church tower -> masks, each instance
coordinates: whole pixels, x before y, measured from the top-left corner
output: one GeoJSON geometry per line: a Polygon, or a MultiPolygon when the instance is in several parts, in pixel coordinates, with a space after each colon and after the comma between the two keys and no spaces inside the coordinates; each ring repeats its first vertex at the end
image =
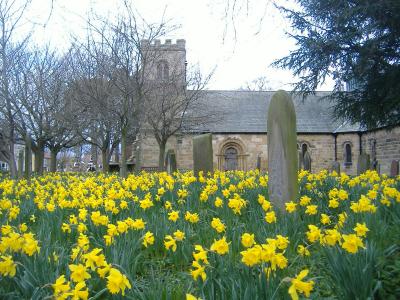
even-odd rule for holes
{"type": "Polygon", "coordinates": [[[147,67],[146,74],[147,79],[153,82],[167,82],[172,81],[184,84],[186,80],[186,50],[185,45],[186,43],[184,39],[180,39],[176,40],[176,43],[172,43],[172,39],[166,39],[164,43],[157,39],[151,42],[147,40],[142,40],[142,47],[145,54],[144,56],[146,60],[147,67]]]}

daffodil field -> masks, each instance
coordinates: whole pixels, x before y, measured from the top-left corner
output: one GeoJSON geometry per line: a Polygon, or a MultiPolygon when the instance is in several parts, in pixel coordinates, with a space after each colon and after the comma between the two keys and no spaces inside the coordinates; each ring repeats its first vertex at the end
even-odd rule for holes
{"type": "Polygon", "coordinates": [[[7,299],[215,299],[400,299],[400,177],[390,178],[370,171],[356,178],[324,171],[318,174],[299,173],[300,192],[298,201],[285,203],[286,211],[278,211],[268,199],[268,175],[255,171],[243,172],[237,171],[194,177],[192,173],[143,173],[123,179],[114,175],[100,175],[57,173],[31,179],[15,181],[6,178],[0,179],[0,299],[7,299]]]}

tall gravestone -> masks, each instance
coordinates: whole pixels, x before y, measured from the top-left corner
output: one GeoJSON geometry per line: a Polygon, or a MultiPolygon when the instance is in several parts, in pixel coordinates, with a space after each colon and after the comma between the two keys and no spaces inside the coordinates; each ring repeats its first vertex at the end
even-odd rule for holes
{"type": "Polygon", "coordinates": [[[395,160],[394,159],[391,163],[390,176],[393,177],[397,177],[395,176],[399,175],[399,161],[395,160]]]}
{"type": "Polygon", "coordinates": [[[195,176],[201,171],[206,174],[213,171],[213,159],[212,138],[212,134],[202,134],[204,135],[195,136],[193,139],[193,165],[195,176]]]}
{"type": "Polygon", "coordinates": [[[370,155],[365,153],[361,153],[359,156],[357,166],[357,175],[363,174],[365,172],[370,169],[370,155]]]}
{"type": "Polygon", "coordinates": [[[295,108],[290,95],[286,91],[279,90],[273,96],[270,103],[268,111],[267,127],[268,141],[268,158],[269,162],[268,167],[269,180],[268,187],[269,197],[276,207],[284,211],[284,203],[296,200],[298,193],[298,161],[295,108]]]}
{"type": "Polygon", "coordinates": [[[304,170],[311,172],[311,162],[312,164],[311,156],[307,150],[304,154],[303,162],[304,166],[304,170]]]}
{"type": "Polygon", "coordinates": [[[172,149],[170,149],[166,151],[165,159],[165,163],[166,171],[170,174],[174,173],[177,169],[176,156],[175,151],[172,149]]]}

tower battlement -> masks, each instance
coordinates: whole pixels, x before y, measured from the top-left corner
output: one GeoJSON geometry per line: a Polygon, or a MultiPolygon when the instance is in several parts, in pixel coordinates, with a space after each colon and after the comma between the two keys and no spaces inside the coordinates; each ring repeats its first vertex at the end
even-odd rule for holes
{"type": "Polygon", "coordinates": [[[146,40],[142,40],[142,46],[144,47],[153,48],[157,48],[157,50],[165,51],[176,50],[185,50],[185,47],[186,43],[185,39],[177,39],[175,43],[173,43],[171,39],[166,39],[163,44],[160,39],[156,39],[152,41],[146,40]]]}

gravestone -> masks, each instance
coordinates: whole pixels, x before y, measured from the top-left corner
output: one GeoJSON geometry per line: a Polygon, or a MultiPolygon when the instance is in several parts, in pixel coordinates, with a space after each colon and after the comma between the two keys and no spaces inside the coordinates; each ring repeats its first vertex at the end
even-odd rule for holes
{"type": "Polygon", "coordinates": [[[308,151],[307,150],[304,154],[303,162],[304,166],[304,170],[311,172],[311,161],[312,163],[311,157],[308,151]]]}
{"type": "Polygon", "coordinates": [[[261,156],[258,156],[257,159],[256,169],[261,170],[261,156]]]}
{"type": "Polygon", "coordinates": [[[193,164],[194,174],[197,175],[202,170],[205,176],[209,172],[213,172],[213,159],[212,138],[212,134],[202,134],[204,135],[195,136],[193,139],[193,164]]]}
{"type": "Polygon", "coordinates": [[[298,156],[297,147],[296,124],[296,117],[294,105],[290,95],[286,92],[281,90],[274,93],[269,106],[267,122],[268,146],[268,173],[269,177],[268,190],[270,200],[274,203],[274,205],[284,211],[284,202],[296,201],[298,190],[298,156]]]}
{"type": "Polygon", "coordinates": [[[302,170],[304,168],[303,155],[301,150],[298,150],[298,170],[302,170]]]}
{"type": "Polygon", "coordinates": [[[171,174],[177,171],[176,155],[173,149],[170,149],[166,151],[165,159],[165,163],[166,171],[170,174],[171,174]]]}
{"type": "Polygon", "coordinates": [[[332,173],[334,171],[338,174],[340,174],[340,163],[338,161],[334,161],[332,164],[331,171],[332,169],[332,173]]]}
{"type": "Polygon", "coordinates": [[[18,178],[22,178],[23,176],[23,171],[24,159],[24,155],[23,150],[20,150],[18,154],[18,178]]]}
{"type": "Polygon", "coordinates": [[[364,173],[368,170],[370,169],[370,155],[365,153],[363,153],[359,155],[357,166],[357,175],[363,174],[364,173]]]}
{"type": "Polygon", "coordinates": [[[395,160],[394,159],[391,163],[390,175],[391,177],[395,177],[399,175],[399,161],[395,160]]]}
{"type": "Polygon", "coordinates": [[[377,173],[380,174],[381,173],[380,170],[381,166],[379,162],[378,161],[374,161],[376,162],[374,167],[377,173]]]}

